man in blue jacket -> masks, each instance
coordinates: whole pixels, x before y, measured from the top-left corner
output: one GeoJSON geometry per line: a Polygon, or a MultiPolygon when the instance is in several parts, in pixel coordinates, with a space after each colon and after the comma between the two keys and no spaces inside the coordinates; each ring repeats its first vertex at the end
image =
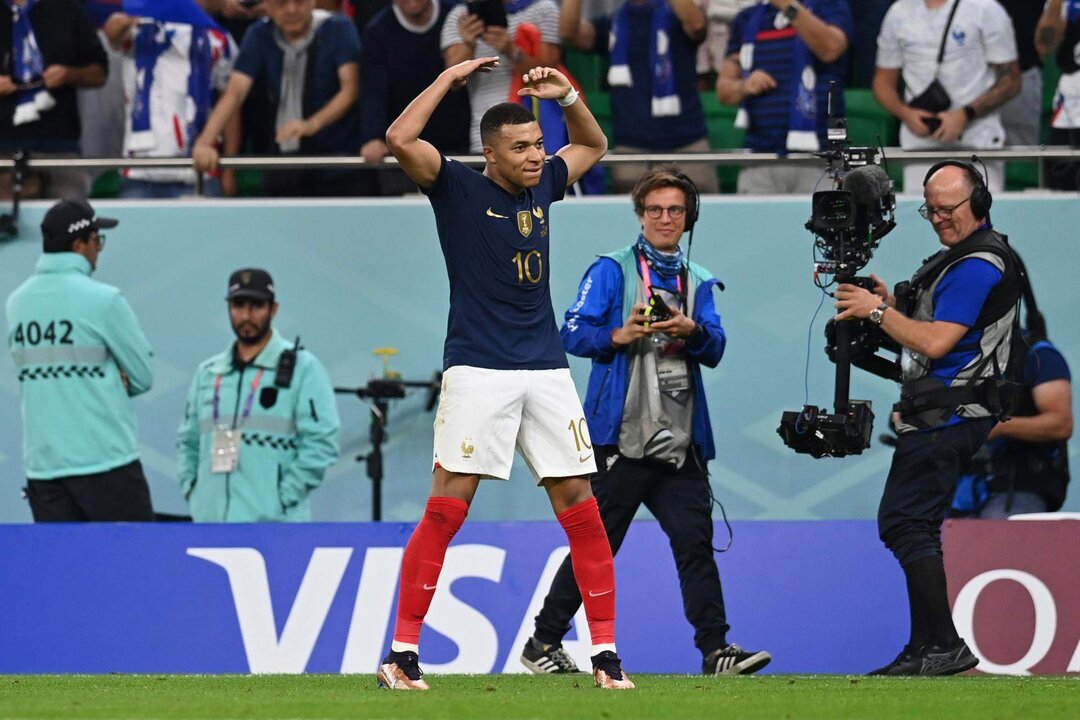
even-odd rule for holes
{"type": "MultiPolygon", "coordinates": [[[[591,480],[613,553],[617,552],[639,507],[644,503],[669,537],[677,565],[686,616],[695,629],[695,643],[703,657],[703,672],[712,675],[750,674],[762,668],[772,659],[768,652],[747,651],[726,639],[727,621],[718,571],[713,556],[712,500],[705,463],[716,455],[699,366],[716,367],[722,357],[727,340],[711,292],[720,283],[703,267],[686,261],[679,244],[685,230],[692,229],[698,213],[697,188],[675,167],[659,167],[640,177],[631,195],[643,230],[635,243],[594,261],[580,284],[578,298],[566,313],[561,335],[567,352],[593,360],[584,409],[599,471],[591,480]]],[[[581,601],[569,558],[558,571],[520,660],[534,673],[578,672],[576,665],[560,644],[581,601]]]]}
{"type": "Polygon", "coordinates": [[[152,386],[151,349],[129,304],[116,288],[91,279],[106,238],[100,230],[117,226],[118,220],[99,217],[85,200],[67,200],[56,203],[46,214],[42,223],[44,253],[31,276],[6,301],[7,339],[16,367],[21,390],[24,431],[24,465],[28,481],[27,493],[34,521],[153,521],[148,484],[139,461],[135,413],[130,398],[146,392],[152,386]]]}

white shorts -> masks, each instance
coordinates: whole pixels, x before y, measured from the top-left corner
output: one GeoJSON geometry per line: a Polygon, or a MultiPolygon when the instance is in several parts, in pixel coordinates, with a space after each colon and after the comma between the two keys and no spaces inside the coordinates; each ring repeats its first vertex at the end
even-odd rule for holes
{"type": "Polygon", "coordinates": [[[596,472],[592,446],[580,401],[568,369],[534,370],[497,370],[455,365],[444,372],[439,406],[434,423],[434,463],[448,471],[501,479],[509,479],[516,446],[538,483],[545,478],[583,477],[596,472]]]}

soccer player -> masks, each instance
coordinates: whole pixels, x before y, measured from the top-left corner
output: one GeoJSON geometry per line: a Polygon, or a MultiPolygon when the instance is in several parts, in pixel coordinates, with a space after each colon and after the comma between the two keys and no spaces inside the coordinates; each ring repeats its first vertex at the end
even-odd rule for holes
{"type": "Polygon", "coordinates": [[[427,507],[406,548],[402,564],[397,616],[391,650],[378,669],[379,686],[397,690],[428,689],[419,666],[419,633],[437,585],[447,546],[463,523],[481,478],[508,479],[516,444],[539,484],[546,489],[553,509],[568,538],[573,569],[580,589],[593,642],[592,660],[596,685],[609,690],[635,687],[622,670],[615,646],[615,579],[610,547],[587,476],[596,471],[588,430],[560,340],[549,291],[549,207],[606,153],[607,141],[598,124],[563,74],[552,68],[536,67],[523,76],[522,95],[557,100],[563,108],[570,142],[551,158],[545,158],[542,134],[533,116],[519,103],[499,103],[486,111],[480,125],[486,165],[482,174],[444,156],[420,136],[437,105],[452,89],[463,87],[475,72],[491,72],[499,58],[481,57],[449,67],[407,107],[386,133],[387,145],[409,177],[427,194],[432,205],[449,278],[450,302],[441,400],[435,422],[435,457],[432,488],[427,507]]]}

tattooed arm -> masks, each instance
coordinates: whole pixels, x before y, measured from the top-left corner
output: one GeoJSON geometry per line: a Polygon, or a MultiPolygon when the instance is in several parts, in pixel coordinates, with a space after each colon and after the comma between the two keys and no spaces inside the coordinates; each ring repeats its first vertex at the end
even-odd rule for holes
{"type": "Polygon", "coordinates": [[[1021,91],[1022,79],[1018,62],[1014,61],[1003,64],[990,64],[996,77],[993,86],[967,106],[942,112],[938,116],[941,121],[940,127],[931,136],[943,142],[956,142],[961,136],[969,121],[967,108],[974,112],[972,119],[981,117],[995,110],[1014,97],[1021,91]]]}
{"type": "Polygon", "coordinates": [[[1041,15],[1036,28],[1034,41],[1036,50],[1040,57],[1056,52],[1063,39],[1066,26],[1066,22],[1062,12],[1062,6],[1063,0],[1049,0],[1046,5],[1041,15]]]}

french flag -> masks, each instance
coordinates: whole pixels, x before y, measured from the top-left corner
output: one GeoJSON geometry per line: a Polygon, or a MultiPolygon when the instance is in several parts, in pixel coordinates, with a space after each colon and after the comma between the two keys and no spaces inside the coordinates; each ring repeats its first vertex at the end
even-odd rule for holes
{"type": "Polygon", "coordinates": [[[195,27],[220,29],[217,23],[193,0],[88,0],[85,4],[86,10],[97,26],[102,26],[113,13],[122,12],[132,16],[145,17],[165,22],[173,22],[191,25],[195,27]]]}

